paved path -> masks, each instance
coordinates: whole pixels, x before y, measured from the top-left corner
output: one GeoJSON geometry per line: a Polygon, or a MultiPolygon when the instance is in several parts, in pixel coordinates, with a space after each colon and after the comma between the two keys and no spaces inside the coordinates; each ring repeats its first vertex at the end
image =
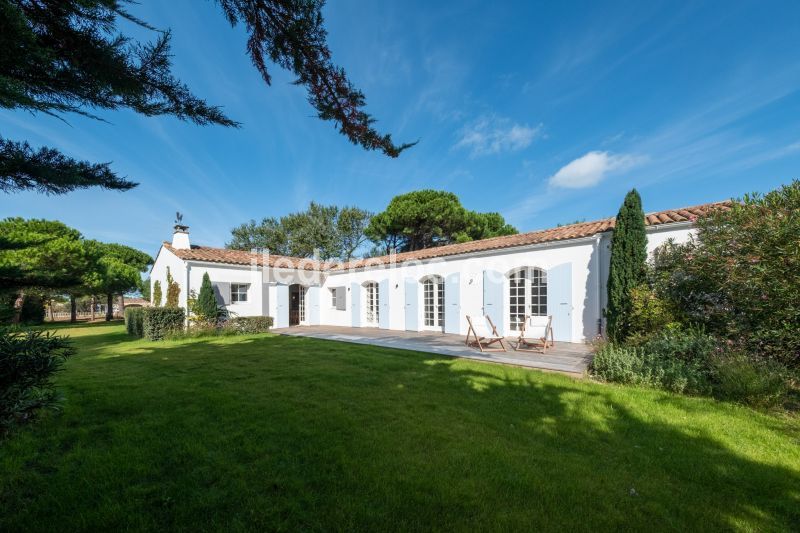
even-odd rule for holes
{"type": "Polygon", "coordinates": [[[590,346],[583,344],[558,342],[544,354],[514,351],[507,341],[508,352],[480,352],[464,345],[464,336],[431,332],[412,332],[383,330],[375,328],[356,328],[329,326],[298,326],[294,327],[274,329],[273,332],[286,335],[308,337],[328,340],[348,342],[432,353],[457,357],[563,372],[575,375],[584,375],[592,358],[592,352],[590,346]]]}

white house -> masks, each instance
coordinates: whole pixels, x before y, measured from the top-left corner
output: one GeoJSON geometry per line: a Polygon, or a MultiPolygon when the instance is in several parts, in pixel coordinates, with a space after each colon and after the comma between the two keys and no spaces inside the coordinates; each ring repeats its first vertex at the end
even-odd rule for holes
{"type": "MultiPolygon", "coordinates": [[[[522,317],[529,314],[552,315],[555,340],[581,342],[592,339],[602,332],[613,218],[549,229],[343,263],[328,263],[307,259],[271,255],[267,252],[232,250],[191,245],[187,226],[176,226],[172,242],[163,242],[150,275],[151,283],[160,280],[165,295],[167,267],[181,288],[179,305],[185,308],[189,294],[199,292],[204,272],[209,274],[220,304],[239,316],[273,316],[275,327],[326,325],[467,334],[466,316],[488,314],[504,335],[513,336],[522,317]]],[[[670,238],[678,242],[686,241],[693,230],[693,222],[711,209],[724,208],[727,203],[716,203],[646,214],[649,252],[670,238]]]]}

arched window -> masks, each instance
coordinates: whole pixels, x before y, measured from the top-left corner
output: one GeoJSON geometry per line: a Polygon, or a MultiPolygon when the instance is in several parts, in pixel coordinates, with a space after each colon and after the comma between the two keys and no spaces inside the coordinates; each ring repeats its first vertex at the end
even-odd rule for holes
{"type": "Polygon", "coordinates": [[[378,284],[375,282],[368,282],[364,284],[365,290],[365,314],[366,322],[371,325],[377,325],[379,322],[379,293],[378,284]]]}
{"type": "Polygon", "coordinates": [[[423,323],[425,327],[441,328],[444,324],[444,282],[441,276],[435,275],[422,279],[423,289],[423,323]]]}
{"type": "Polygon", "coordinates": [[[532,267],[527,267],[512,272],[509,276],[509,284],[510,324],[512,330],[519,330],[526,316],[542,316],[547,314],[547,280],[546,273],[543,269],[532,267]]]}

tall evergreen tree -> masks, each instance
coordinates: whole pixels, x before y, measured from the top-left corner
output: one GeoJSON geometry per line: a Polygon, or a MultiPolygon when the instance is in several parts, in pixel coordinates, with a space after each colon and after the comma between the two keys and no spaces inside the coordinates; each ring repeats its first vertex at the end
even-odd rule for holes
{"type": "Polygon", "coordinates": [[[207,271],[203,276],[201,286],[193,309],[194,313],[199,319],[207,321],[216,320],[219,314],[219,309],[210,279],[207,271]]]}
{"type": "Polygon", "coordinates": [[[162,301],[163,297],[161,284],[159,280],[154,280],[152,290],[152,303],[154,307],[159,307],[162,305],[162,301]]]}
{"type": "Polygon", "coordinates": [[[631,305],[630,290],[645,281],[647,252],[646,248],[647,240],[643,210],[639,193],[634,188],[626,196],[617,216],[611,243],[611,257],[608,284],[608,305],[606,313],[608,337],[621,342],[629,335],[629,320],[631,305]]]}

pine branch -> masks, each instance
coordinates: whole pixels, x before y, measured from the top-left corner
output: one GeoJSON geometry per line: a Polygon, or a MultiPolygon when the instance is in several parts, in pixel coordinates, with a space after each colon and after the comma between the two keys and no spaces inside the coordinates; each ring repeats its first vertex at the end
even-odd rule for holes
{"type": "Polygon", "coordinates": [[[47,194],[61,194],[75,190],[97,186],[107,189],[124,191],[134,188],[137,184],[120,177],[110,169],[109,163],[90,163],[86,161],[79,161],[64,155],[55,149],[44,147],[35,150],[26,142],[13,142],[0,137],[0,190],[7,193],[28,190],[34,190],[47,194]]]}
{"type": "Polygon", "coordinates": [[[383,135],[373,128],[375,119],[364,111],[366,104],[364,95],[351,84],[344,70],[334,65],[331,59],[331,52],[326,43],[327,34],[323,26],[321,11],[324,1],[320,0],[218,0],[227,18],[232,25],[242,22],[250,35],[247,44],[248,55],[266,83],[271,85],[271,79],[266,64],[267,57],[273,62],[297,75],[296,83],[307,87],[309,103],[315,108],[320,119],[332,121],[337,124],[338,130],[352,142],[369,150],[379,150],[391,157],[396,157],[403,151],[417,143],[394,144],[390,134],[383,135]]]}

